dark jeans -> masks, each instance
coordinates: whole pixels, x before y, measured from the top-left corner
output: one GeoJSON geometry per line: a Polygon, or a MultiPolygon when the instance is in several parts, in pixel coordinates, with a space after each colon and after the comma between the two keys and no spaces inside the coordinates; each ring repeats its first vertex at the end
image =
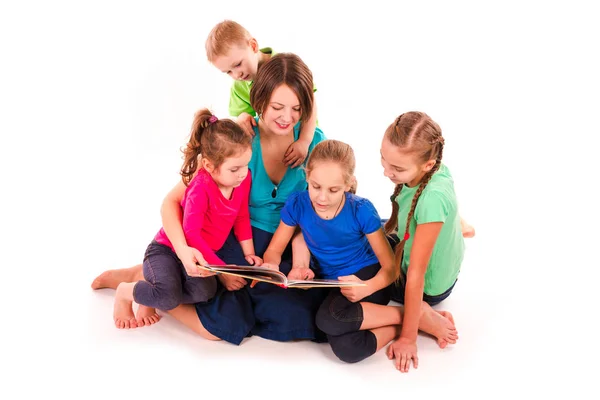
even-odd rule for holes
{"type": "MultiPolygon", "coordinates": [[[[301,339],[324,341],[326,336],[315,327],[315,313],[330,289],[315,288],[307,290],[282,288],[272,284],[262,282],[251,288],[247,285],[236,291],[228,291],[218,282],[218,293],[209,302],[196,303],[196,311],[203,326],[212,334],[226,341],[238,345],[247,337],[254,335],[277,341],[287,341],[301,339]]],[[[242,265],[247,265],[240,245],[232,232],[224,245],[216,254],[227,263],[242,265]]],[[[262,257],[274,234],[252,227],[256,255],[262,257]]],[[[291,268],[291,244],[282,255],[280,271],[287,274],[291,268]]]]}
{"type": "MultiPolygon", "coordinates": [[[[358,362],[374,354],[377,348],[377,341],[375,335],[369,330],[360,330],[363,320],[363,310],[360,302],[353,303],[343,296],[338,288],[331,291],[318,310],[316,320],[317,327],[327,334],[328,340],[334,353],[340,360],[350,363],[358,362]]],[[[391,298],[390,287],[386,287],[361,300],[361,302],[368,302],[387,306],[391,298]]],[[[380,263],[365,267],[353,275],[363,280],[367,280],[375,276],[380,269],[380,263]]]]}
{"type": "Polygon", "coordinates": [[[140,281],[134,286],[133,295],[135,302],[139,304],[167,311],[172,309],[181,304],[192,304],[210,299],[215,295],[217,287],[215,276],[204,278],[188,276],[183,265],[174,252],[168,247],[153,240],[147,248],[143,263],[143,272],[145,281],[140,281]]]}

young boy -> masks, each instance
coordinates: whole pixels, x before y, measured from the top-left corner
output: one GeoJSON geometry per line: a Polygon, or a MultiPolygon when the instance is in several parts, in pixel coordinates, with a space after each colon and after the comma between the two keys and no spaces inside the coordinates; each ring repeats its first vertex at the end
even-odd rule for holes
{"type": "MultiPolygon", "coordinates": [[[[230,20],[225,20],[214,27],[209,34],[205,45],[208,60],[219,70],[227,74],[235,80],[231,88],[229,108],[229,114],[237,118],[238,123],[249,133],[253,135],[252,126],[257,124],[253,118],[256,114],[250,104],[250,89],[259,67],[277,53],[270,48],[259,48],[257,40],[251,36],[247,30],[239,24],[230,20]]],[[[283,161],[287,166],[297,167],[303,163],[308,153],[308,148],[313,139],[315,129],[317,125],[317,114],[315,105],[311,116],[307,123],[303,124],[298,140],[291,144],[286,153],[283,161]]]]}

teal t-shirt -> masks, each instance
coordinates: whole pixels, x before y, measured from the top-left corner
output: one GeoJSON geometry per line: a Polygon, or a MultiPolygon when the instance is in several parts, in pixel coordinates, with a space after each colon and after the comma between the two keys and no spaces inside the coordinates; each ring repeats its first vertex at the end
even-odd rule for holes
{"type": "MultiPolygon", "coordinates": [[[[296,168],[288,168],[278,185],[273,184],[266,171],[263,162],[260,135],[258,128],[258,118],[256,117],[257,126],[254,127],[255,136],[252,145],[252,157],[249,165],[252,181],[249,202],[251,225],[268,232],[274,233],[280,223],[281,211],[289,195],[295,192],[306,190],[307,186],[304,164],[296,168]]],[[[317,144],[326,139],[321,129],[316,127],[313,140],[310,145],[308,151],[309,155],[317,144]]],[[[294,128],[294,140],[298,140],[301,125],[297,124],[294,128]]]]}
{"type": "MultiPolygon", "coordinates": [[[[450,288],[458,277],[464,254],[464,240],[462,234],[457,201],[454,189],[453,179],[447,167],[443,163],[439,169],[432,177],[419,198],[409,229],[410,236],[405,245],[402,263],[402,270],[407,273],[416,226],[420,224],[435,222],[444,222],[436,242],[425,274],[424,291],[427,295],[434,296],[441,294],[450,288]]],[[[411,187],[404,186],[396,199],[399,206],[398,221],[398,237],[403,237],[407,217],[415,194],[419,186],[411,187]]]]}

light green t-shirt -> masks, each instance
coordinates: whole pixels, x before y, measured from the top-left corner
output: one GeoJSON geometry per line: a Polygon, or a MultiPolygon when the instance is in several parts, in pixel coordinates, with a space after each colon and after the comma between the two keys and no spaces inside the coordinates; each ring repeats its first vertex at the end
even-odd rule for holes
{"type": "MultiPolygon", "coordinates": [[[[447,167],[443,163],[440,168],[432,177],[419,198],[409,229],[410,236],[405,245],[402,263],[402,270],[407,273],[416,226],[420,224],[435,222],[444,222],[436,242],[425,274],[424,291],[427,295],[433,296],[440,295],[450,288],[457,278],[459,273],[464,254],[464,240],[462,235],[458,205],[454,189],[453,179],[447,167]]],[[[411,188],[404,185],[396,200],[399,206],[398,221],[398,237],[403,238],[407,217],[416,191],[420,185],[411,188]]]]}
{"type": "MultiPolygon", "coordinates": [[[[230,116],[236,117],[245,112],[253,116],[256,116],[256,112],[252,107],[250,103],[250,92],[253,81],[245,81],[237,80],[232,83],[230,94],[229,109],[230,116]]],[[[260,52],[273,56],[277,54],[269,47],[260,49],[260,52]]],[[[313,91],[316,92],[316,87],[313,87],[313,91]]]]}

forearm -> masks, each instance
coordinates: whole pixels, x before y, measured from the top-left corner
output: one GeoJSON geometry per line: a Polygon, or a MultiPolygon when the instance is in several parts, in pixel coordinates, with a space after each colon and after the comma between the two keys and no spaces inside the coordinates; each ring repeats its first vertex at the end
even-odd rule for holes
{"type": "Polygon", "coordinates": [[[421,311],[421,307],[424,285],[424,275],[418,271],[411,272],[409,268],[405,290],[404,306],[404,315],[400,337],[416,342],[421,311]]]}
{"type": "Polygon", "coordinates": [[[302,232],[299,230],[292,240],[292,263],[293,267],[297,267],[308,268],[310,265],[310,259],[311,255],[309,250],[304,239],[302,232]]]}
{"type": "Polygon", "coordinates": [[[382,265],[381,269],[378,272],[374,277],[367,281],[367,283],[370,287],[374,289],[373,292],[374,293],[378,291],[391,285],[396,279],[398,274],[395,273],[395,269],[392,263],[388,265],[382,265]]]}
{"type": "Polygon", "coordinates": [[[311,116],[308,121],[302,124],[301,130],[299,135],[299,139],[309,144],[311,143],[314,137],[314,133],[317,126],[317,108],[316,101],[313,105],[313,110],[311,116]]]}
{"type": "Polygon", "coordinates": [[[248,239],[246,240],[240,241],[240,244],[242,248],[244,256],[255,255],[255,249],[253,243],[253,239],[248,239]]]}
{"type": "Polygon", "coordinates": [[[264,252],[263,259],[264,263],[278,265],[282,262],[281,261],[282,252],[275,249],[269,248],[264,252]]]}

